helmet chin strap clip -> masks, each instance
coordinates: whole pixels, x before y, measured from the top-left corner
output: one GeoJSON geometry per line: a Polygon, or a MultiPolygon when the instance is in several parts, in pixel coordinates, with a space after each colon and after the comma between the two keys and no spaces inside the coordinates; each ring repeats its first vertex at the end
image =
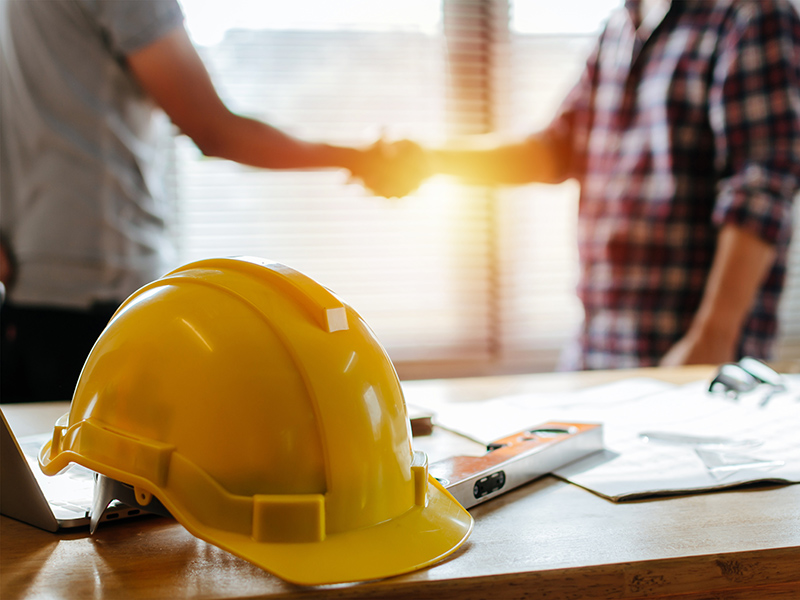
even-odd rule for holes
{"type": "Polygon", "coordinates": [[[119,501],[128,506],[134,508],[141,509],[146,512],[172,518],[172,516],[159,500],[147,492],[133,486],[128,485],[100,474],[96,474],[92,505],[90,513],[90,534],[94,533],[104,513],[110,504],[115,500],[119,501]]]}

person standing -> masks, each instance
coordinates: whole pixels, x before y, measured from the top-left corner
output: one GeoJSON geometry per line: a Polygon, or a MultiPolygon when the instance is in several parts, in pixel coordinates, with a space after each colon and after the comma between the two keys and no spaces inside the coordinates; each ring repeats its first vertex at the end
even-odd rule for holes
{"type": "Polygon", "coordinates": [[[136,289],[176,266],[167,233],[169,212],[162,183],[164,165],[158,143],[168,119],[207,155],[267,169],[343,168],[356,175],[382,168],[384,155],[381,143],[364,150],[300,140],[266,123],[232,113],[220,99],[184,27],[182,12],[177,0],[0,0],[0,280],[8,290],[0,318],[2,337],[0,387],[3,402],[26,400],[61,400],[70,398],[85,358],[116,307],[136,289]]]}
{"type": "Polygon", "coordinates": [[[788,0],[628,0],[609,19],[576,86],[570,91],[549,127],[521,141],[509,143],[479,136],[428,152],[428,172],[452,175],[476,184],[558,183],[573,177],[580,183],[578,243],[580,260],[579,295],[585,309],[585,320],[575,347],[565,353],[562,367],[570,370],[729,362],[745,355],[770,359],[777,331],[777,307],[785,279],[793,197],[800,186],[800,19],[788,0]]]}

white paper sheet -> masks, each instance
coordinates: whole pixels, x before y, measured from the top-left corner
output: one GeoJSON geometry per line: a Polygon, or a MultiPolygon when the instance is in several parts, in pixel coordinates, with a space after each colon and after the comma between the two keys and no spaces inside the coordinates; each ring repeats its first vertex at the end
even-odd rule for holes
{"type": "Polygon", "coordinates": [[[507,396],[476,403],[433,402],[425,407],[433,411],[435,424],[485,443],[547,421],[603,423],[605,452],[596,454],[559,470],[556,475],[615,501],[686,492],[720,489],[755,481],[800,482],[800,376],[786,376],[787,391],[774,395],[765,407],[760,405],[768,389],[760,388],[737,400],[706,392],[707,381],[677,386],[650,379],[633,379],[570,393],[507,396]],[[684,444],[666,443],[642,437],[644,432],[655,432],[727,438],[726,444],[684,444]]]}

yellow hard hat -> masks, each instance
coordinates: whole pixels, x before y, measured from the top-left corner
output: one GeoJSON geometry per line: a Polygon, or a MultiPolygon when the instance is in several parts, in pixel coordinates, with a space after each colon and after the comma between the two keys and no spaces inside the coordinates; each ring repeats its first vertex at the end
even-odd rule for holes
{"type": "Polygon", "coordinates": [[[141,505],[154,495],[191,533],[294,583],[315,585],[383,578],[425,567],[452,553],[467,539],[472,527],[471,515],[428,473],[426,455],[412,450],[409,422],[400,383],[388,355],[360,316],[323,286],[286,266],[249,258],[209,259],[186,265],[139,289],[119,308],[96,343],[85,364],[68,413],[57,422],[52,439],[42,449],[38,460],[44,473],[55,474],[74,462],[133,487],[141,505]]]}

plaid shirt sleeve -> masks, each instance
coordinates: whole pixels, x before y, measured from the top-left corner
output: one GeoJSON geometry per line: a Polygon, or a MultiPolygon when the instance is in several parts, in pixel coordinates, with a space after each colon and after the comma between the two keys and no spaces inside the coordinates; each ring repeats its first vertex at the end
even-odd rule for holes
{"type": "Polygon", "coordinates": [[[800,20],[789,3],[779,0],[775,2],[748,2],[732,14],[733,25],[722,42],[709,95],[709,116],[715,139],[717,164],[721,177],[713,218],[715,225],[735,224],[771,243],[787,243],[791,233],[791,201],[800,186],[800,20]]]}

